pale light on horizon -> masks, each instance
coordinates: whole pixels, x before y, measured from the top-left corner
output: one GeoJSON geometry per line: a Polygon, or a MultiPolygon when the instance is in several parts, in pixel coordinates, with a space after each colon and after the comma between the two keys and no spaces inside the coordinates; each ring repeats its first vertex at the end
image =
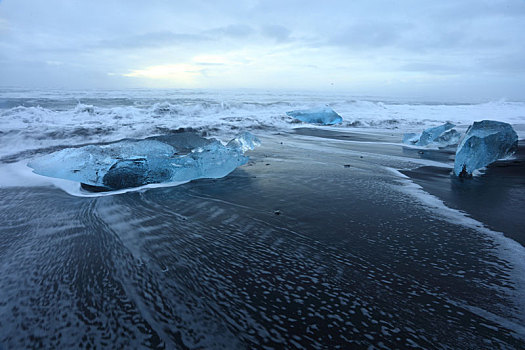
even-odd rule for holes
{"type": "Polygon", "coordinates": [[[161,65],[145,67],[144,69],[136,69],[122,75],[126,77],[143,78],[156,80],[158,79],[167,81],[184,86],[195,86],[195,78],[200,75],[198,67],[190,64],[169,64],[167,65],[161,65]]]}

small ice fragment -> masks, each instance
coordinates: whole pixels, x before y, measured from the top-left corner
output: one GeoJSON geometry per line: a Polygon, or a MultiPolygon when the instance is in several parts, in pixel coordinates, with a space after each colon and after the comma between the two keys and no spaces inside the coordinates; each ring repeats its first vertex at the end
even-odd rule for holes
{"type": "Polygon", "coordinates": [[[418,146],[424,146],[435,141],[436,139],[446,131],[453,128],[455,125],[448,122],[444,124],[436,127],[429,128],[423,131],[417,143],[415,144],[418,146]]]}
{"type": "Polygon", "coordinates": [[[342,117],[329,107],[325,106],[326,107],[321,107],[303,110],[297,110],[286,112],[287,115],[303,122],[317,124],[327,125],[331,125],[338,124],[342,122],[342,117]]]}
{"type": "Polygon", "coordinates": [[[243,132],[245,133],[240,134],[229,142],[226,147],[233,148],[237,148],[244,152],[251,150],[260,145],[260,143],[259,139],[252,134],[248,132],[243,132]]]}
{"type": "Polygon", "coordinates": [[[502,122],[489,120],[485,120],[478,122],[474,122],[468,129],[465,136],[457,148],[454,166],[454,174],[461,177],[470,177],[474,171],[488,165],[497,160],[511,155],[517,150],[518,144],[518,136],[510,124],[502,122]]]}
{"type": "Polygon", "coordinates": [[[403,139],[403,143],[412,145],[421,146],[432,146],[445,147],[456,144],[458,143],[460,138],[461,134],[455,130],[451,129],[456,125],[448,122],[444,124],[439,126],[426,129],[420,135],[413,133],[405,133],[403,139]]]}
{"type": "Polygon", "coordinates": [[[405,133],[403,137],[403,143],[408,144],[414,144],[419,141],[419,134],[415,133],[405,133]]]}
{"type": "Polygon", "coordinates": [[[445,147],[458,144],[459,141],[461,137],[461,133],[454,129],[450,129],[442,134],[432,142],[440,147],[445,147]]]}

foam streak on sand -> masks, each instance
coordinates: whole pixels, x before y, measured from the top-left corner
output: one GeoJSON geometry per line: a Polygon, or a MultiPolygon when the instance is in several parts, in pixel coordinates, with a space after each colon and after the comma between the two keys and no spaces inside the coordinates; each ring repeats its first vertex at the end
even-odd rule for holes
{"type": "MultiPolygon", "coordinates": [[[[421,203],[429,212],[445,219],[454,224],[458,224],[475,230],[489,237],[493,240],[497,247],[499,256],[509,261],[512,265],[512,272],[513,280],[516,284],[514,291],[515,300],[522,301],[525,296],[525,260],[522,259],[525,254],[525,247],[510,238],[506,237],[503,233],[494,231],[488,228],[482,223],[470,217],[465,213],[461,211],[447,207],[444,202],[432,195],[424,191],[421,186],[416,184],[408,177],[397,170],[392,168],[385,168],[399,178],[398,181],[401,185],[395,187],[402,192],[411,196],[421,203]]],[[[521,339],[525,339],[525,327],[519,325],[525,321],[525,306],[518,303],[515,304],[521,308],[515,310],[516,323],[507,321],[501,326],[509,327],[519,334],[521,339]]],[[[492,314],[484,309],[483,312],[475,312],[483,316],[492,314]]],[[[490,318],[493,322],[498,322],[500,318],[495,316],[490,318]]],[[[475,306],[467,306],[471,309],[475,309],[475,306]]]]}
{"type": "MultiPolygon", "coordinates": [[[[393,146],[392,143],[352,141],[332,140],[323,140],[323,145],[321,146],[312,142],[308,143],[304,142],[289,142],[288,145],[304,149],[321,152],[334,153],[344,155],[364,156],[373,158],[384,161],[386,160],[407,163],[411,163],[417,165],[435,166],[440,167],[449,168],[453,169],[451,165],[441,162],[425,159],[401,157],[398,156],[386,155],[376,153],[359,151],[354,151],[337,147],[337,144],[352,143],[383,145],[393,146]],[[331,143],[335,144],[332,146],[328,145],[331,143]]],[[[315,141],[315,137],[303,136],[298,137],[298,139],[315,141]]],[[[395,144],[395,146],[402,146],[404,145],[399,145],[395,144]]]]}

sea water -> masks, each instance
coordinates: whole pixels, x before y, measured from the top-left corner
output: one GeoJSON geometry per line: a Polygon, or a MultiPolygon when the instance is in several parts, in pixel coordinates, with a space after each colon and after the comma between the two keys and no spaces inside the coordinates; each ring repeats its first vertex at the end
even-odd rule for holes
{"type": "MultiPolygon", "coordinates": [[[[415,100],[371,97],[358,97],[342,93],[241,90],[235,91],[191,90],[150,90],[66,91],[54,90],[38,91],[18,89],[1,89],[0,94],[0,161],[13,161],[28,157],[36,151],[48,148],[114,141],[126,138],[142,138],[158,135],[181,128],[192,128],[228,140],[240,130],[260,133],[285,132],[300,126],[294,118],[287,116],[285,112],[328,105],[343,117],[343,123],[332,127],[336,130],[363,128],[369,130],[392,130],[402,132],[420,132],[429,127],[440,125],[447,122],[466,127],[474,121],[489,119],[521,125],[525,124],[525,103],[500,100],[476,103],[437,101],[428,102],[415,100]]],[[[517,128],[520,139],[525,137],[525,131],[522,126],[517,128]]]]}

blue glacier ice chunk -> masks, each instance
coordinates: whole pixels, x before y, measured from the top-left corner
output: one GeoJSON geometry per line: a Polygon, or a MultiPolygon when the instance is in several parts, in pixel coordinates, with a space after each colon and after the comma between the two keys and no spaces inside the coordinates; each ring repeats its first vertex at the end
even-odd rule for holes
{"type": "Polygon", "coordinates": [[[451,129],[443,133],[435,139],[432,143],[433,144],[437,145],[439,147],[445,147],[458,144],[461,138],[461,133],[454,129],[451,129]]]}
{"type": "Polygon", "coordinates": [[[302,110],[297,110],[286,112],[287,115],[296,119],[303,122],[317,124],[327,125],[331,125],[338,124],[342,122],[342,117],[329,107],[319,107],[317,108],[308,109],[302,110]]]}
{"type": "Polygon", "coordinates": [[[243,153],[259,145],[259,141],[256,137],[249,133],[240,134],[226,145],[215,139],[208,139],[201,137],[194,133],[185,132],[148,138],[144,140],[126,140],[104,145],[92,145],[76,148],[69,148],[43,156],[33,160],[28,164],[37,174],[80,182],[87,187],[99,190],[114,190],[135,187],[153,183],[184,182],[201,178],[218,178],[226,176],[237,167],[246,163],[248,159],[243,153]]]}
{"type": "Polygon", "coordinates": [[[455,125],[451,123],[448,122],[444,124],[436,127],[429,128],[423,131],[417,143],[415,144],[418,146],[424,146],[429,144],[433,142],[446,131],[453,128],[455,125]]]}
{"type": "Polygon", "coordinates": [[[244,132],[233,139],[229,142],[228,141],[227,147],[231,149],[238,149],[244,152],[251,150],[260,145],[260,142],[257,137],[252,134],[248,132],[244,132]]]}
{"type": "Polygon", "coordinates": [[[133,162],[139,162],[143,161],[147,158],[152,158],[152,154],[156,158],[167,158],[177,153],[177,150],[172,146],[162,142],[154,140],[126,140],[120,142],[104,145],[90,145],[78,148],[68,148],[41,157],[33,160],[28,164],[37,174],[64,179],[71,180],[96,186],[104,186],[103,177],[116,163],[124,161],[133,162]]]}
{"type": "Polygon", "coordinates": [[[455,125],[448,122],[444,124],[439,126],[426,129],[420,135],[413,133],[405,133],[403,139],[403,143],[412,145],[421,146],[433,146],[444,147],[458,143],[460,138],[460,133],[455,130],[451,130],[455,125]]]}
{"type": "Polygon", "coordinates": [[[468,129],[465,136],[457,148],[454,166],[454,174],[461,177],[470,177],[475,170],[482,168],[492,163],[497,160],[511,155],[517,150],[518,144],[518,136],[510,124],[502,122],[489,120],[485,120],[478,122],[474,122],[468,129]]]}
{"type": "Polygon", "coordinates": [[[420,135],[416,133],[405,133],[403,137],[403,143],[408,144],[414,144],[419,141],[420,135]]]}

